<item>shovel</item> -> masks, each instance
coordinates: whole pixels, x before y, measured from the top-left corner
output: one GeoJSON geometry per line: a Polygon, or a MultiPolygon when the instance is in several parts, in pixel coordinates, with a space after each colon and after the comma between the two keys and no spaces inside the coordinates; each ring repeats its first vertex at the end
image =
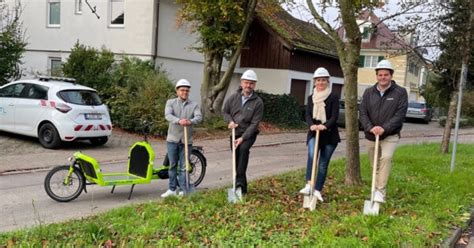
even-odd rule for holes
{"type": "Polygon", "coordinates": [[[235,136],[235,128],[232,128],[232,169],[233,187],[228,189],[228,202],[233,203],[241,202],[242,200],[242,195],[241,188],[236,188],[236,157],[235,136]]]}
{"type": "Polygon", "coordinates": [[[185,151],[184,149],[185,161],[185,181],[186,179],[184,190],[184,195],[188,195],[194,192],[196,190],[195,189],[194,185],[191,185],[190,182],[190,178],[189,173],[191,170],[192,169],[189,161],[188,139],[188,127],[186,126],[184,126],[184,143],[185,151]]]}
{"type": "Polygon", "coordinates": [[[375,187],[376,175],[378,160],[379,140],[379,135],[376,135],[375,147],[374,160],[372,178],[371,192],[371,196],[370,201],[366,200],[364,201],[364,205],[363,214],[366,215],[378,215],[380,206],[379,203],[374,201],[375,187]]]}
{"type": "Polygon", "coordinates": [[[314,189],[318,167],[318,151],[319,139],[320,131],[316,129],[316,136],[313,154],[312,169],[311,179],[310,184],[310,193],[309,195],[305,195],[303,201],[303,208],[307,208],[311,211],[313,211],[316,207],[317,202],[317,198],[314,194],[314,189]]]}

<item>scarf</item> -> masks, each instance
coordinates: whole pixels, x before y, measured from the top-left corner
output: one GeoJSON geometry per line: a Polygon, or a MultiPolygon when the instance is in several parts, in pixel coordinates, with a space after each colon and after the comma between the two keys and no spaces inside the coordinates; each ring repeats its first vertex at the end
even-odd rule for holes
{"type": "Polygon", "coordinates": [[[319,120],[324,124],[326,121],[325,104],[324,102],[327,98],[331,92],[328,86],[326,89],[320,92],[319,92],[315,89],[312,97],[313,105],[313,119],[319,120]]]}

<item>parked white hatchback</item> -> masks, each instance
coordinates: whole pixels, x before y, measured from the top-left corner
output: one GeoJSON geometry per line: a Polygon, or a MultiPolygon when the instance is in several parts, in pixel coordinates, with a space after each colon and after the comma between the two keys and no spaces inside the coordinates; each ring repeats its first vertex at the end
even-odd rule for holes
{"type": "Polygon", "coordinates": [[[40,77],[35,79],[21,80],[9,83],[0,87],[0,130],[38,138],[43,147],[52,149],[57,148],[64,142],[68,142],[80,139],[87,139],[94,145],[102,145],[106,143],[112,131],[112,125],[107,106],[103,104],[95,89],[73,83],[74,79],[51,77],[40,77]]]}

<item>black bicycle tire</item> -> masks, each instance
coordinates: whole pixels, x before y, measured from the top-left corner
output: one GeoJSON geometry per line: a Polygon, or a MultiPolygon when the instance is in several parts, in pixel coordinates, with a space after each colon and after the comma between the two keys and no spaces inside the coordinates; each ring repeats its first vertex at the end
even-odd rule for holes
{"type": "MultiPolygon", "coordinates": [[[[200,160],[201,164],[201,173],[196,181],[194,181],[194,182],[190,180],[190,183],[194,184],[194,187],[197,187],[203,180],[206,173],[207,163],[206,159],[202,153],[199,150],[193,149],[191,153],[190,160],[191,161],[193,161],[193,156],[195,156],[200,160]]],[[[193,169],[193,170],[195,169],[195,165],[193,164],[192,163],[193,169]]]]}
{"type": "Polygon", "coordinates": [[[65,165],[61,166],[58,166],[52,169],[46,176],[44,182],[44,186],[45,190],[49,197],[59,202],[67,202],[71,201],[75,199],[81,194],[85,187],[85,179],[83,174],[76,168],[74,168],[73,174],[77,175],[78,181],[78,185],[79,185],[77,189],[74,193],[69,196],[65,197],[57,196],[59,195],[55,194],[51,188],[51,178],[58,172],[63,170],[67,170],[68,171],[70,167],[69,165],[65,165]]]}

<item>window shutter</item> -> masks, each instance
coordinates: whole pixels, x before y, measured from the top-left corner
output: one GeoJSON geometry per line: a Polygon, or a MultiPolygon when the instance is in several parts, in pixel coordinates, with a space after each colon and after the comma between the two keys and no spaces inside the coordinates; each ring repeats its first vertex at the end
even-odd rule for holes
{"type": "Polygon", "coordinates": [[[364,67],[365,56],[359,56],[359,68],[364,67]]]}

